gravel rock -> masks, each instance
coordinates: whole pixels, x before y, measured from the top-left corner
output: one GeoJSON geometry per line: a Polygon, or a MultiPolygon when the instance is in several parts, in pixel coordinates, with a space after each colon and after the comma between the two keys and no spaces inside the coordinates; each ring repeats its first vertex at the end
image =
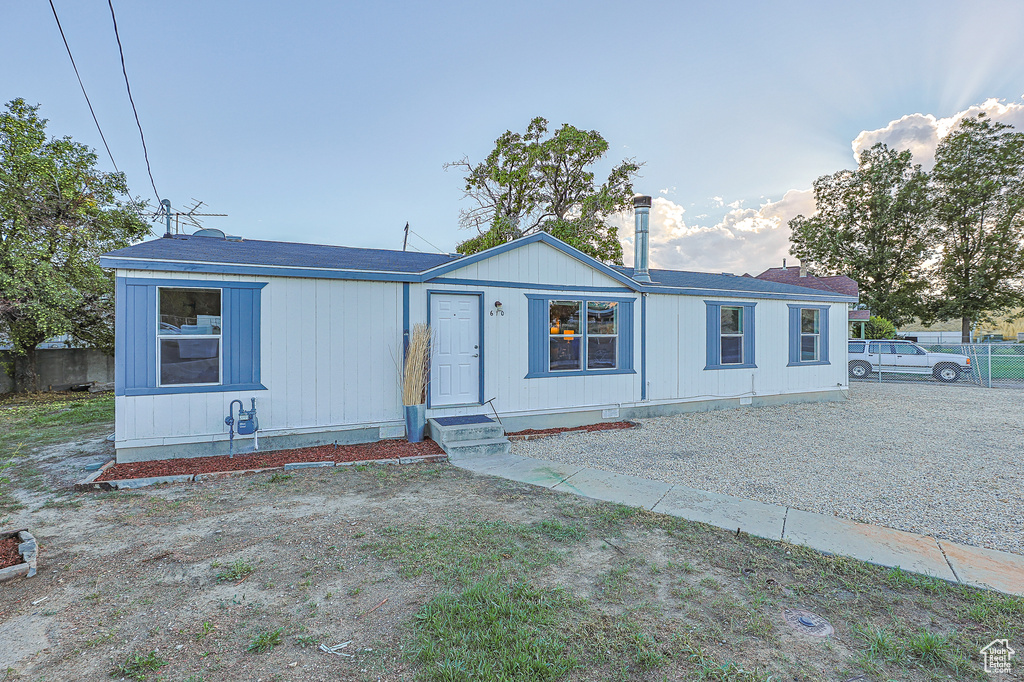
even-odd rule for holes
{"type": "Polygon", "coordinates": [[[546,439],[514,442],[511,449],[515,454],[602,469],[914,532],[965,544],[1024,554],[1024,393],[1018,390],[955,386],[857,383],[853,384],[847,401],[719,410],[642,420],[640,429],[588,433],[572,432],[546,439]]]}

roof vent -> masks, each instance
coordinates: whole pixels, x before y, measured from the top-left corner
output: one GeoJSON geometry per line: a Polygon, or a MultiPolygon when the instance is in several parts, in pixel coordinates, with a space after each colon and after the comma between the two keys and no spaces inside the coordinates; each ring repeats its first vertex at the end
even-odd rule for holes
{"type": "Polygon", "coordinates": [[[197,231],[193,233],[193,236],[206,237],[214,238],[225,239],[226,236],[224,232],[220,230],[212,228],[205,228],[197,231]]]}
{"type": "Polygon", "coordinates": [[[224,239],[227,241],[234,242],[239,242],[244,241],[242,237],[238,235],[225,235],[224,239]]]}

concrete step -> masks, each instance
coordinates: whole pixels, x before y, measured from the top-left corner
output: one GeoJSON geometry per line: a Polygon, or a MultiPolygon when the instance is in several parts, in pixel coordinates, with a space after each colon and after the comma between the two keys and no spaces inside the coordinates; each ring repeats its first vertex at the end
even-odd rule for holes
{"type": "Polygon", "coordinates": [[[506,454],[510,453],[511,443],[505,436],[498,438],[489,438],[442,443],[440,444],[452,461],[474,458],[506,454]]]}
{"type": "Polygon", "coordinates": [[[500,424],[494,421],[478,423],[446,425],[442,425],[432,418],[428,420],[430,438],[444,447],[447,443],[455,443],[465,441],[499,438],[504,436],[504,430],[500,424]]]}

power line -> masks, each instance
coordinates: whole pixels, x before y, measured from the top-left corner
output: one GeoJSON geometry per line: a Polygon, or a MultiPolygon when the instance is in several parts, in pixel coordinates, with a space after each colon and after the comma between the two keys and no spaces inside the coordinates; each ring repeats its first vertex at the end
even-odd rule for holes
{"type": "Polygon", "coordinates": [[[71,62],[82,91],[91,113],[93,119],[109,157],[116,171],[120,172],[114,159],[111,152],[99,123],[79,72],[60,22],[53,1],[54,0],[50,0],[51,9],[71,62]]]}
{"type": "Polygon", "coordinates": [[[131,91],[130,84],[126,70],[123,49],[119,36],[112,0],[108,0],[108,4],[111,14],[115,36],[118,44],[122,69],[128,95],[140,134],[148,174],[158,203],[160,202],[160,194],[157,190],[152,173],[146,144],[142,127],[139,118],[137,110],[133,100],[131,91]]]}
{"type": "Polygon", "coordinates": [[[420,235],[414,231],[410,229],[409,231],[413,234],[432,247],[438,252],[441,253],[442,249],[433,244],[420,235]]]}

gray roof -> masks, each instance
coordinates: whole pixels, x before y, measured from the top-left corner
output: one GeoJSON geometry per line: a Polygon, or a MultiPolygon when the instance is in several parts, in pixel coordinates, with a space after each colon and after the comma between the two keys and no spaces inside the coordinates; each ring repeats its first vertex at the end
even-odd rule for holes
{"type": "MultiPolygon", "coordinates": [[[[257,240],[232,241],[217,237],[179,235],[172,238],[158,238],[104,254],[105,258],[157,261],[178,261],[209,264],[273,266],[414,275],[459,259],[453,255],[257,240]]],[[[644,290],[656,293],[659,287],[670,287],[674,289],[708,290],[749,294],[802,296],[812,299],[846,299],[839,294],[749,277],[712,273],[651,269],[652,284],[643,286],[644,290]]],[[[620,273],[632,279],[633,267],[611,266],[620,273]]]]}
{"type": "Polygon", "coordinates": [[[386,272],[417,273],[454,260],[451,255],[285,242],[254,240],[231,241],[216,237],[200,237],[192,235],[179,235],[172,238],[159,238],[103,254],[108,257],[250,265],[321,268],[386,272]]]}
{"type": "MultiPolygon", "coordinates": [[[[698,289],[710,289],[727,291],[778,294],[812,295],[813,298],[821,298],[823,293],[827,296],[843,296],[835,292],[824,292],[820,290],[754,278],[727,274],[672,270],[650,269],[649,273],[652,281],[651,292],[656,293],[655,289],[660,286],[664,287],[698,289]]],[[[632,279],[634,267],[611,266],[632,279]]]]}

